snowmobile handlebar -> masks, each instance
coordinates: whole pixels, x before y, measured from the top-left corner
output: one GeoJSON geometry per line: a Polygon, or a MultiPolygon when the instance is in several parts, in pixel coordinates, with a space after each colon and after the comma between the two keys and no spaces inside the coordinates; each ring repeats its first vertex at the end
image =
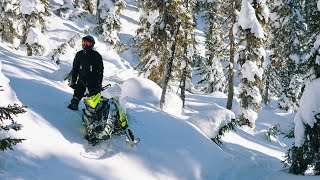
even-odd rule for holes
{"type": "Polygon", "coordinates": [[[108,84],[106,85],[101,87],[101,91],[102,91],[112,86],[110,85],[112,84],[108,84]]]}
{"type": "MultiPolygon", "coordinates": [[[[108,88],[112,86],[111,84],[107,84],[107,85],[100,87],[99,91],[94,91],[97,93],[94,94],[97,94],[99,92],[101,92],[108,88]]],[[[89,97],[93,94],[86,93],[85,95],[84,93],[84,97],[89,97]]]]}

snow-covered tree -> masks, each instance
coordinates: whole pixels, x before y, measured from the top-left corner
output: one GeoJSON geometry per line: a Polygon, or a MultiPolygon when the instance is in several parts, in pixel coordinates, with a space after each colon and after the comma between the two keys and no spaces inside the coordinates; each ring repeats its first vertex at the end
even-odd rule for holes
{"type": "Polygon", "coordinates": [[[11,105],[6,106],[8,107],[2,107],[2,104],[7,101],[3,101],[7,98],[2,96],[4,96],[4,91],[1,85],[4,85],[8,86],[9,84],[9,80],[7,80],[4,76],[1,71],[2,69],[2,63],[0,59],[0,79],[2,84],[0,85],[0,98],[2,101],[0,108],[0,150],[4,151],[5,150],[9,149],[13,149],[12,147],[18,143],[23,142],[21,141],[25,139],[16,138],[12,138],[7,132],[13,130],[17,131],[21,129],[22,125],[17,123],[13,118],[13,115],[16,116],[21,113],[25,113],[24,106],[18,106],[17,104],[11,105]]]}
{"type": "Polygon", "coordinates": [[[266,52],[264,46],[266,38],[266,34],[264,30],[268,21],[269,15],[269,11],[266,4],[266,0],[252,0],[242,0],[242,4],[240,13],[239,18],[239,23],[241,27],[244,31],[245,35],[242,40],[242,45],[243,47],[239,53],[239,58],[238,62],[240,66],[241,70],[241,82],[239,86],[240,92],[240,110],[239,115],[241,124],[245,124],[251,127],[255,127],[255,121],[258,116],[257,112],[260,108],[262,99],[260,89],[261,84],[264,70],[263,69],[263,61],[266,56],[266,52]]]}
{"type": "Polygon", "coordinates": [[[223,9],[221,7],[221,2],[206,2],[205,5],[206,12],[205,14],[205,18],[207,26],[205,30],[205,34],[206,40],[205,42],[206,46],[206,60],[200,65],[199,70],[199,74],[204,77],[197,83],[202,87],[203,87],[206,93],[211,93],[215,91],[219,91],[224,92],[226,87],[226,80],[224,74],[222,65],[221,60],[227,60],[226,53],[226,49],[224,43],[224,35],[225,33],[223,28],[223,24],[226,20],[222,14],[223,9]]]}
{"type": "Polygon", "coordinates": [[[12,44],[14,48],[18,48],[22,44],[27,44],[27,55],[41,55],[44,53],[46,44],[45,38],[42,34],[43,29],[45,25],[44,16],[48,14],[47,9],[49,5],[48,0],[1,0],[0,7],[0,14],[1,12],[0,21],[0,29],[2,40],[12,44]]]}
{"type": "MultiPolygon", "coordinates": [[[[15,115],[26,112],[23,108],[25,107],[23,106],[19,106],[16,104],[15,104],[12,106],[10,105],[6,107],[0,107],[0,131],[7,131],[14,130],[16,131],[21,130],[22,126],[22,125],[17,123],[13,118],[12,115],[15,115]]],[[[17,143],[21,143],[24,139],[18,138],[13,138],[8,136],[1,133],[0,142],[0,150],[4,151],[5,150],[9,149],[13,150],[13,146],[17,144],[17,143]]]]}
{"type": "Polygon", "coordinates": [[[312,172],[316,175],[320,175],[320,143],[319,145],[320,137],[320,108],[319,103],[320,97],[318,91],[320,87],[320,79],[316,79],[307,85],[301,99],[301,105],[295,117],[295,128],[294,132],[295,140],[294,146],[287,152],[285,161],[284,162],[286,167],[288,167],[290,173],[299,174],[305,174],[306,171],[312,172]]]}
{"type": "Polygon", "coordinates": [[[0,32],[1,40],[9,43],[13,45],[14,48],[18,48],[20,44],[21,39],[22,39],[24,34],[23,27],[23,23],[21,20],[22,16],[20,10],[20,5],[19,0],[0,0],[0,32]]]}
{"type": "Polygon", "coordinates": [[[194,53],[195,41],[194,28],[195,30],[194,13],[196,3],[195,0],[184,0],[184,4],[183,4],[180,12],[179,13],[181,17],[181,22],[183,27],[181,30],[182,36],[184,37],[180,42],[180,46],[179,46],[181,50],[180,53],[181,54],[179,60],[181,65],[180,82],[180,88],[181,92],[180,95],[183,105],[184,108],[185,104],[185,91],[190,88],[191,84],[192,69],[191,64],[192,66],[192,60],[194,53]]]}
{"type": "Polygon", "coordinates": [[[75,7],[79,8],[88,12],[89,14],[94,15],[96,14],[97,10],[97,1],[99,0],[74,0],[73,3],[75,7]]]}
{"type": "Polygon", "coordinates": [[[319,68],[320,62],[319,58],[320,50],[320,17],[319,19],[320,13],[320,5],[319,1],[315,0],[312,0],[308,1],[304,1],[304,14],[306,21],[307,27],[307,32],[306,36],[308,40],[306,44],[307,48],[307,53],[309,54],[305,56],[304,61],[305,63],[309,65],[309,67],[315,76],[315,77],[319,77],[320,75],[320,66],[319,68]]]}
{"type": "Polygon", "coordinates": [[[137,31],[137,35],[135,38],[135,43],[137,47],[140,60],[138,67],[137,67],[142,75],[157,83],[160,86],[162,86],[162,80],[164,76],[165,66],[165,61],[167,58],[169,53],[166,42],[169,38],[167,32],[163,27],[168,24],[167,19],[164,18],[164,11],[167,10],[166,6],[166,2],[160,1],[156,1],[140,0],[139,5],[142,10],[142,14],[140,20],[140,27],[137,31]]]}
{"type": "Polygon", "coordinates": [[[97,5],[98,9],[97,16],[99,26],[98,27],[98,32],[104,36],[104,40],[108,43],[113,46],[117,49],[120,50],[121,43],[120,42],[118,35],[118,31],[119,31],[121,27],[120,18],[120,11],[126,6],[126,2],[123,0],[116,0],[118,1],[110,0],[97,0],[97,5]]]}
{"type": "Polygon", "coordinates": [[[280,1],[273,2],[272,12],[274,13],[274,18],[271,25],[271,30],[270,47],[273,52],[270,58],[272,68],[268,70],[277,72],[270,72],[268,78],[270,82],[270,85],[277,89],[277,91],[273,91],[276,96],[280,97],[279,104],[280,109],[283,109],[289,111],[293,111],[297,110],[299,97],[299,93],[294,93],[297,89],[301,89],[299,83],[295,83],[300,80],[296,78],[300,76],[298,70],[302,68],[299,65],[301,57],[305,52],[305,42],[306,26],[305,21],[302,15],[302,5],[300,0],[284,0],[280,1]]]}
{"type": "Polygon", "coordinates": [[[22,38],[22,43],[26,44],[27,46],[27,52],[28,56],[35,55],[43,55],[46,49],[47,43],[46,38],[43,34],[44,26],[45,28],[45,23],[44,16],[48,14],[47,9],[49,5],[49,1],[47,0],[21,0],[21,12],[23,16],[24,24],[24,31],[25,35],[23,39],[22,38]]]}
{"type": "Polygon", "coordinates": [[[179,32],[177,40],[177,50],[173,67],[173,75],[171,78],[177,77],[181,64],[182,60],[185,55],[184,47],[188,46],[189,43],[185,43],[185,37],[190,38],[190,36],[184,36],[188,30],[183,30],[184,20],[190,18],[183,18],[186,14],[185,2],[180,0],[151,1],[149,0],[140,0],[139,4],[143,11],[140,21],[140,27],[137,31],[137,35],[135,40],[138,51],[140,62],[137,68],[139,69],[142,75],[150,79],[162,87],[165,74],[166,62],[171,56],[171,47],[174,40],[173,35],[176,30],[179,21],[181,24],[181,29],[179,32]]]}
{"type": "Polygon", "coordinates": [[[239,41],[239,39],[241,32],[239,29],[239,24],[238,19],[239,21],[239,15],[238,10],[240,7],[240,1],[227,0],[224,4],[224,10],[226,18],[227,16],[228,37],[229,53],[228,78],[227,77],[228,83],[228,97],[227,104],[226,108],[230,110],[232,109],[233,100],[234,92],[234,71],[235,71],[234,67],[238,57],[239,41]]]}
{"type": "Polygon", "coordinates": [[[320,147],[319,143],[320,139],[320,108],[319,104],[320,96],[319,97],[320,79],[319,63],[320,57],[320,26],[319,22],[320,10],[320,1],[304,1],[304,13],[308,29],[309,41],[306,46],[310,47],[309,52],[305,59],[306,63],[311,67],[313,76],[309,79],[316,78],[306,85],[306,86],[300,101],[300,106],[295,118],[295,128],[294,132],[295,140],[294,146],[287,152],[285,161],[284,162],[286,167],[288,167],[290,172],[296,174],[303,174],[307,171],[311,172],[316,175],[320,175],[320,147]]]}

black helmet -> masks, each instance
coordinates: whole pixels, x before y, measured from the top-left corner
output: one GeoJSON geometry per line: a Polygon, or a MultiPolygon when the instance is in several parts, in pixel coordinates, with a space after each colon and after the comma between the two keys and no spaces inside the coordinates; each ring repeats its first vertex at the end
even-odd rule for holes
{"type": "Polygon", "coordinates": [[[95,41],[93,37],[89,35],[88,35],[82,38],[82,48],[85,50],[91,50],[93,47],[95,43],[95,41]],[[92,42],[90,43],[85,43],[87,42],[92,42]]]}

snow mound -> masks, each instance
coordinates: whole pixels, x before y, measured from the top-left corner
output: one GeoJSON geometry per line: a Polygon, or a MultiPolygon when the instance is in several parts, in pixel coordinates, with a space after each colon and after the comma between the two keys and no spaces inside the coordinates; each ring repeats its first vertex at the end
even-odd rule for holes
{"type": "MultiPolygon", "coordinates": [[[[139,77],[134,77],[136,78],[131,78],[125,81],[121,87],[122,91],[121,93],[121,97],[123,98],[128,97],[126,98],[134,99],[153,106],[159,108],[160,106],[160,102],[162,90],[157,84],[150,80],[145,78],[139,77]]],[[[164,106],[163,110],[168,113],[176,116],[181,115],[182,109],[182,102],[180,98],[174,94],[169,92],[167,92],[166,97],[166,102],[164,106]]]]}
{"type": "Polygon", "coordinates": [[[14,100],[16,100],[16,96],[12,89],[11,88],[9,84],[10,80],[7,78],[5,76],[2,72],[2,62],[0,58],[0,98],[1,96],[0,106],[6,107],[5,106],[9,105],[8,104],[18,103],[18,102],[14,100]]]}
{"type": "Polygon", "coordinates": [[[213,104],[212,110],[208,111],[202,112],[198,114],[194,115],[188,119],[188,121],[198,127],[207,137],[211,138],[215,138],[218,134],[220,128],[226,125],[231,122],[232,119],[235,119],[235,114],[231,111],[216,104],[213,104]]]}

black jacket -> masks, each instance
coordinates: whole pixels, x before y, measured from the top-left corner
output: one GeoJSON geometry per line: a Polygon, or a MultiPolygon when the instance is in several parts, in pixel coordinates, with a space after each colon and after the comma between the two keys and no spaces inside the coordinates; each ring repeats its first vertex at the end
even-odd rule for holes
{"type": "Polygon", "coordinates": [[[78,52],[77,53],[73,61],[72,78],[72,82],[83,83],[87,87],[96,87],[101,85],[102,84],[103,74],[103,69],[104,69],[101,55],[96,51],[94,50],[86,51],[82,50],[78,52]]]}

